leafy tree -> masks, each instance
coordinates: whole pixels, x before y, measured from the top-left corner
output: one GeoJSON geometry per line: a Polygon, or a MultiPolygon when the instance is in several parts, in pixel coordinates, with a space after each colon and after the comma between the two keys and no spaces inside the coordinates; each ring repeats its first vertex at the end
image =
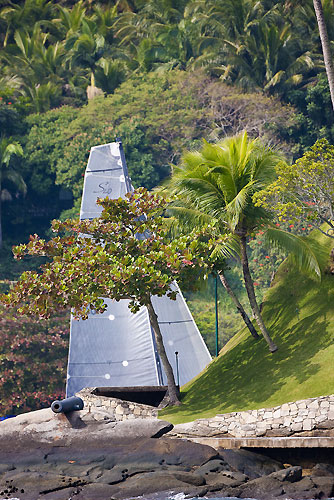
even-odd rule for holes
{"type": "MultiPolygon", "coordinates": [[[[14,158],[9,166],[17,171],[24,180],[26,187],[26,196],[17,196],[17,192],[12,183],[6,185],[12,195],[12,202],[3,204],[2,219],[8,251],[8,259],[12,255],[10,247],[27,238],[36,232],[41,236],[45,235],[45,231],[49,230],[51,220],[57,217],[62,210],[70,208],[73,202],[71,193],[55,184],[56,175],[53,168],[54,157],[60,158],[63,153],[63,130],[75,117],[78,110],[65,106],[57,110],[51,111],[47,114],[30,115],[21,124],[25,129],[28,135],[22,137],[23,157],[19,159],[14,158]]],[[[2,264],[1,275],[5,270],[5,253],[1,257],[2,264]]],[[[9,107],[16,106],[15,100],[9,107]]]]}
{"type": "Polygon", "coordinates": [[[316,142],[313,147],[292,165],[281,161],[276,168],[278,178],[263,191],[256,193],[255,200],[257,205],[273,211],[281,220],[285,218],[304,221],[305,225],[310,224],[329,237],[334,238],[334,146],[330,145],[326,139],[321,139],[316,142]]]}
{"type": "Polygon", "coordinates": [[[100,218],[89,221],[53,221],[53,230],[58,233],[65,232],[65,237],[57,236],[48,242],[33,236],[28,244],[17,247],[15,251],[17,257],[21,257],[25,254],[36,255],[45,255],[51,258],[51,262],[44,265],[42,275],[32,271],[24,273],[17,284],[3,300],[9,306],[17,306],[20,313],[37,313],[43,318],[48,318],[52,310],[61,310],[71,307],[76,316],[86,319],[90,310],[103,311],[106,307],[102,297],[107,297],[115,300],[130,299],[129,306],[132,312],[138,311],[141,306],[146,306],[155,336],[159,355],[162,361],[167,378],[170,404],[179,404],[173,372],[165,351],[157,317],[151,301],[151,295],[162,296],[166,294],[175,300],[175,292],[170,289],[175,278],[194,283],[200,268],[204,269],[208,266],[204,257],[207,252],[207,245],[203,249],[195,234],[177,238],[170,242],[167,238],[168,231],[158,213],[167,203],[155,194],[148,194],[145,189],[139,189],[133,194],[129,194],[125,200],[98,200],[104,209],[100,218]],[[139,234],[146,234],[147,238],[138,238],[139,234]],[[196,256],[197,248],[202,253],[196,256]]]}
{"type": "Polygon", "coordinates": [[[291,149],[293,155],[293,159],[296,160],[315,143],[317,139],[325,138],[332,144],[334,140],[334,117],[331,102],[331,98],[327,78],[325,74],[319,74],[313,84],[304,89],[296,89],[287,93],[287,100],[300,112],[295,115],[295,119],[289,122],[285,128],[280,130],[288,143],[292,139],[294,143],[291,149]]]}
{"type": "Polygon", "coordinates": [[[11,140],[6,138],[2,138],[0,142],[0,249],[3,242],[2,234],[1,215],[1,203],[5,200],[9,201],[11,199],[11,195],[7,190],[3,189],[3,184],[4,180],[10,181],[20,191],[24,194],[26,193],[26,185],[22,177],[17,170],[10,166],[10,161],[12,156],[22,156],[23,152],[22,148],[20,144],[16,142],[11,142],[11,140]]]}

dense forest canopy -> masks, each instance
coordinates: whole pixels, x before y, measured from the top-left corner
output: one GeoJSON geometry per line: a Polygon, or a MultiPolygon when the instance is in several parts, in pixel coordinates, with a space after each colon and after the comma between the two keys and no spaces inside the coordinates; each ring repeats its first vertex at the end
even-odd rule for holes
{"type": "MultiPolygon", "coordinates": [[[[76,199],[80,191],[78,181],[71,185],[76,170],[86,158],[87,151],[97,140],[111,140],[117,132],[128,146],[129,162],[135,184],[151,188],[170,172],[169,164],[176,161],[182,149],[190,146],[192,140],[205,136],[215,140],[244,128],[255,137],[259,127],[249,123],[251,114],[259,109],[256,104],[246,112],[247,118],[244,124],[245,100],[254,103],[272,95],[295,108],[293,112],[287,110],[287,120],[282,119],[277,139],[290,143],[289,150],[295,158],[318,139],[324,137],[333,143],[333,119],[318,30],[312,0],[294,1],[249,0],[189,1],[158,0],[151,2],[139,0],[113,2],[28,0],[17,2],[3,0],[0,5],[0,134],[18,139],[25,147],[25,159],[12,158],[16,168],[22,175],[28,187],[25,200],[12,182],[2,187],[10,193],[13,203],[9,203],[9,195],[4,201],[5,231],[15,237],[22,232],[22,210],[27,216],[28,233],[35,223],[45,229],[49,220],[62,210],[71,206],[71,193],[76,199]],[[62,167],[55,157],[62,154],[63,129],[68,129],[87,102],[87,97],[114,95],[105,102],[110,112],[103,113],[103,104],[97,103],[94,124],[83,124],[82,117],[76,126],[75,140],[79,149],[78,162],[73,162],[71,150],[62,167]],[[171,83],[181,79],[180,72],[184,73],[185,86],[191,79],[189,88],[176,95],[171,83]],[[49,128],[49,134],[40,137],[48,142],[31,145],[38,127],[49,128]],[[79,125],[88,128],[90,136],[84,142],[79,125]],[[152,119],[142,126],[143,116],[150,112],[152,119]],[[163,121],[169,129],[174,125],[174,132],[163,130],[163,121]],[[56,109],[54,116],[43,114],[51,109],[56,109]],[[236,99],[237,92],[241,101],[241,114],[236,99]],[[164,98],[169,100],[162,112],[164,98]],[[42,202],[36,204],[36,193],[42,202]],[[68,110],[56,111],[66,105],[68,110]],[[153,94],[158,102],[153,106],[153,94]],[[159,113],[160,128],[156,122],[159,113]],[[226,109],[228,98],[231,106],[226,109]],[[195,125],[189,124],[194,117],[195,125]],[[259,96],[250,97],[249,92],[259,96]]],[[[334,6],[330,0],[324,0],[323,5],[330,40],[334,40],[334,6]]],[[[271,107],[269,122],[265,113],[262,128],[272,128],[273,114],[282,117],[283,110],[271,107]]],[[[65,138],[65,143],[72,141],[70,131],[65,138]]]]}

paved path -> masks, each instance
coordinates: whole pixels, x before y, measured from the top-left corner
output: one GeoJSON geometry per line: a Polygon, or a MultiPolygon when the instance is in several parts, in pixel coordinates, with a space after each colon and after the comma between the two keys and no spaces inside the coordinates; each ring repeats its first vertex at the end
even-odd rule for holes
{"type": "Polygon", "coordinates": [[[334,448],[334,437],[269,437],[247,438],[221,438],[189,437],[189,439],[196,443],[208,445],[216,449],[222,448],[225,449],[254,448],[334,448]]]}

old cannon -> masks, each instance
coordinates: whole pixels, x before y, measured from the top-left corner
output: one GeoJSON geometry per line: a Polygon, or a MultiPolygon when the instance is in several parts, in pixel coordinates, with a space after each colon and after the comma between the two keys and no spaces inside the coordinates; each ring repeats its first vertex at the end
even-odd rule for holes
{"type": "Polygon", "coordinates": [[[84,402],[83,401],[80,397],[72,396],[73,397],[66,398],[60,401],[56,400],[51,405],[51,410],[56,413],[65,413],[78,410],[82,410],[84,406],[84,402]]]}

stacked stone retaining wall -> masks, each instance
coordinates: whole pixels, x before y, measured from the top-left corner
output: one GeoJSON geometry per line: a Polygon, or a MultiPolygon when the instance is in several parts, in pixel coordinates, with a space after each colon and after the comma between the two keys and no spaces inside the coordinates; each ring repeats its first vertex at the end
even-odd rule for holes
{"type": "Polygon", "coordinates": [[[84,405],[86,409],[92,408],[91,410],[107,413],[109,418],[116,421],[121,421],[138,418],[157,418],[158,412],[157,408],[147,405],[126,401],[120,399],[92,394],[93,388],[87,388],[80,391],[77,395],[84,401],[84,405]]]}
{"type": "MultiPolygon", "coordinates": [[[[260,437],[309,436],[334,435],[334,395],[329,395],[292,402],[271,408],[219,414],[212,418],[206,418],[183,424],[176,425],[170,435],[181,437],[226,437],[243,438],[260,437]]],[[[83,399],[86,408],[108,415],[112,420],[121,421],[138,418],[158,418],[158,409],[151,406],[122,400],[115,398],[96,395],[92,394],[93,388],[86,388],[76,394],[83,399]]]]}
{"type": "Polygon", "coordinates": [[[296,435],[309,436],[334,435],[334,395],[296,401],[269,408],[239,412],[220,414],[212,418],[198,420],[184,424],[179,424],[175,426],[172,432],[174,436],[183,437],[231,437],[240,438],[286,436],[296,435]]]}

